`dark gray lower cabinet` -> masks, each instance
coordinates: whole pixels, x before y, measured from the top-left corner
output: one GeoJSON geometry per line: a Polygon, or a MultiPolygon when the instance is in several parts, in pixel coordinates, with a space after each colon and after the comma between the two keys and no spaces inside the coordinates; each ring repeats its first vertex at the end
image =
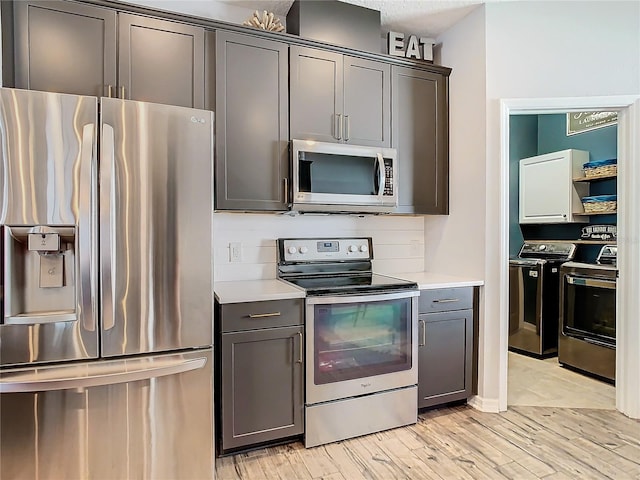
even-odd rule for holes
{"type": "Polygon", "coordinates": [[[254,445],[303,434],[303,391],[304,327],[302,323],[302,301],[259,302],[230,305],[225,313],[226,304],[222,306],[219,322],[224,330],[254,327],[250,330],[222,331],[216,347],[221,349],[219,357],[218,413],[219,453],[225,453],[254,445]],[[292,322],[299,324],[288,326],[272,326],[292,322]]]}
{"type": "MultiPolygon", "coordinates": [[[[418,384],[418,408],[428,407],[469,398],[472,394],[474,325],[474,316],[472,308],[462,310],[440,311],[436,313],[419,313],[418,384]]],[[[447,295],[440,300],[435,300],[436,306],[441,302],[442,309],[446,308],[446,302],[452,302],[457,299],[447,295]]],[[[448,293],[457,291],[467,294],[466,288],[441,290],[448,293]]],[[[472,293],[472,289],[468,288],[468,293],[472,293]]],[[[428,292],[433,294],[437,290],[428,292]]]]}

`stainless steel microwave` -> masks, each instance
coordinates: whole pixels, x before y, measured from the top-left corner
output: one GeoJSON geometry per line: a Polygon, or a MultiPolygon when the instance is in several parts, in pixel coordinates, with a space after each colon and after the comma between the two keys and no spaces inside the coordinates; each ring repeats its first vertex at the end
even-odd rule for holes
{"type": "Polygon", "coordinates": [[[291,140],[292,160],[292,210],[314,212],[362,212],[387,213],[393,211],[397,206],[397,155],[395,149],[351,145],[300,140],[291,140]]]}

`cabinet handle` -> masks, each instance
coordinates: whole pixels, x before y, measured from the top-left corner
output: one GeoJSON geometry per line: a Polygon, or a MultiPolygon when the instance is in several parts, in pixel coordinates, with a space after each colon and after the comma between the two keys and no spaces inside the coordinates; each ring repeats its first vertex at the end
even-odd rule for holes
{"type": "Polygon", "coordinates": [[[419,325],[422,325],[422,329],[421,342],[419,342],[418,346],[425,346],[426,344],[426,322],[423,320],[419,320],[419,325]]]}
{"type": "Polygon", "coordinates": [[[454,303],[460,301],[459,299],[455,298],[453,299],[439,299],[433,300],[433,303],[454,303]]]}
{"type": "Polygon", "coordinates": [[[301,364],[303,363],[304,350],[303,352],[303,334],[300,332],[296,332],[299,337],[299,359],[295,362],[301,364]]]}
{"type": "Polygon", "coordinates": [[[342,114],[336,114],[334,118],[334,135],[337,140],[340,140],[342,137],[341,132],[342,134],[342,114]]]}
{"type": "Polygon", "coordinates": [[[344,118],[345,122],[344,123],[344,138],[345,142],[349,141],[350,135],[350,120],[348,115],[345,115],[344,118]]]}
{"type": "Polygon", "coordinates": [[[271,312],[273,313],[254,314],[248,314],[249,318],[262,318],[279,316],[282,314],[279,312],[271,312]]]}
{"type": "Polygon", "coordinates": [[[288,179],[286,178],[284,178],[284,198],[283,200],[285,204],[288,203],[288,179]]]}
{"type": "Polygon", "coordinates": [[[120,98],[122,99],[126,99],[125,92],[125,86],[121,86],[120,89],[120,98]]]}
{"type": "Polygon", "coordinates": [[[107,96],[108,98],[112,98],[113,94],[113,86],[111,85],[107,85],[107,96]]]}

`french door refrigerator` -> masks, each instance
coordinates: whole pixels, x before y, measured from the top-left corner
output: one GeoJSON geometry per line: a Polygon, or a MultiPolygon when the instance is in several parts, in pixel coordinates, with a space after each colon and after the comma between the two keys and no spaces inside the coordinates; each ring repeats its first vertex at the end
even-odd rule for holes
{"type": "Polygon", "coordinates": [[[130,101],[0,88],[0,216],[2,307],[0,322],[0,478],[53,479],[213,478],[212,259],[212,210],[213,112],[130,101]]]}

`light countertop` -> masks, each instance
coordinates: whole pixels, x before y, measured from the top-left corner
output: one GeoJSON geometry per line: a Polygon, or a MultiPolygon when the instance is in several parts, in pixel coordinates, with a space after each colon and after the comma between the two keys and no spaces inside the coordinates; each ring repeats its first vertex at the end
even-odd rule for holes
{"type": "Polygon", "coordinates": [[[377,272],[384,275],[416,282],[420,290],[444,288],[466,287],[471,286],[480,286],[485,284],[483,280],[467,277],[462,277],[430,272],[393,273],[389,273],[377,272]]]}
{"type": "Polygon", "coordinates": [[[232,281],[216,282],[214,284],[215,298],[222,304],[274,300],[300,298],[305,298],[305,291],[277,279],[265,279],[263,280],[232,281]]]}
{"type": "MultiPolygon", "coordinates": [[[[305,291],[278,279],[264,279],[262,280],[232,281],[214,282],[215,298],[222,304],[300,298],[305,298],[305,291]]],[[[466,277],[454,276],[429,272],[413,272],[409,273],[380,273],[384,275],[416,282],[420,290],[476,286],[480,286],[484,284],[482,280],[466,277]]]]}

